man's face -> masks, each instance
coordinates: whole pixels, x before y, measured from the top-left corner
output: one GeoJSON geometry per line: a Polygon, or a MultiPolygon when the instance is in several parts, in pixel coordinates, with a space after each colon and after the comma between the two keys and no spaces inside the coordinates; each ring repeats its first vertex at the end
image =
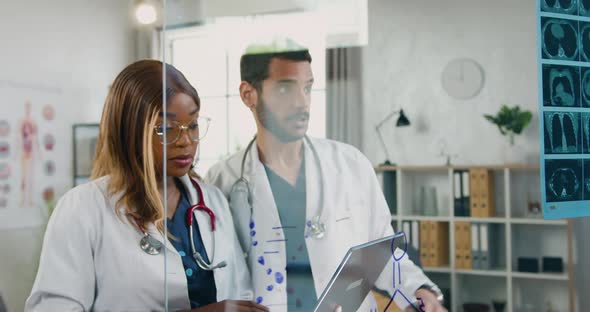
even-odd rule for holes
{"type": "Polygon", "coordinates": [[[313,76],[310,63],[306,61],[294,61],[274,58],[269,65],[269,77],[263,81],[261,86],[262,92],[259,94],[255,112],[259,123],[282,142],[291,142],[302,138],[305,134],[308,128],[310,112],[311,91],[313,82],[313,76]]]}

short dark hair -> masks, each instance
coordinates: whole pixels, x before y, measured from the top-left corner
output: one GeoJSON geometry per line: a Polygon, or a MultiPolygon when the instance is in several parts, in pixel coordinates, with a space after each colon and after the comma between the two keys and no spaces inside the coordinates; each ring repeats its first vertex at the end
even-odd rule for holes
{"type": "Polygon", "coordinates": [[[240,68],[241,80],[249,83],[259,91],[261,91],[262,81],[268,78],[269,74],[269,65],[273,58],[296,61],[307,61],[311,64],[312,60],[309,50],[300,50],[298,51],[294,51],[270,53],[246,54],[242,55],[240,62],[240,68]]]}

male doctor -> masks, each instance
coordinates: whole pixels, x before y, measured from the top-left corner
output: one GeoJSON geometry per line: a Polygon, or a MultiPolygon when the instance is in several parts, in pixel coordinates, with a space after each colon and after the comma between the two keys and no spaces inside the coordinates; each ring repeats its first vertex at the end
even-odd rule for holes
{"type": "MultiPolygon", "coordinates": [[[[309,51],[288,40],[265,46],[251,46],[241,58],[241,83],[239,89],[242,101],[252,111],[257,127],[257,133],[248,148],[215,165],[207,172],[206,180],[220,188],[229,199],[238,235],[252,275],[256,301],[274,311],[312,311],[319,297],[344,256],[350,247],[393,234],[390,214],[372,166],[366,157],[352,146],[330,140],[310,138],[306,136],[310,114],[310,102],[313,78],[309,51]]],[[[441,292],[406,255],[401,262],[403,281],[398,288],[413,302],[420,298],[425,312],[443,312],[441,292]]],[[[377,286],[393,295],[392,264],[391,260],[377,286]]],[[[377,310],[374,298],[370,293],[364,301],[359,311],[377,310]]],[[[413,310],[406,299],[399,295],[394,299],[399,307],[413,310]]]]}

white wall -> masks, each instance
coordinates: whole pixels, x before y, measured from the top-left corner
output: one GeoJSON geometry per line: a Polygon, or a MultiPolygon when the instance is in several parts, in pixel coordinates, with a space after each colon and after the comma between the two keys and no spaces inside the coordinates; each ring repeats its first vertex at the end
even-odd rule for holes
{"type": "Polygon", "coordinates": [[[395,129],[395,120],[390,121],[383,131],[393,161],[399,164],[444,164],[443,158],[438,156],[438,140],[445,137],[449,149],[460,156],[452,160],[456,164],[497,164],[504,161],[505,138],[501,136],[497,128],[482,118],[483,114],[496,113],[502,104],[519,105],[534,112],[533,122],[518,141],[529,156],[527,161],[538,162],[537,81],[537,66],[535,12],[535,0],[451,0],[443,1],[421,0],[410,1],[398,0],[369,0],[369,44],[364,51],[364,151],[374,164],[382,162],[385,156],[376,139],[375,124],[391,110],[403,107],[412,123],[410,128],[395,129]],[[460,57],[473,58],[481,64],[485,73],[485,84],[480,94],[471,100],[453,100],[441,87],[441,74],[445,65],[451,60],[460,57]]]}
{"type": "MultiPolygon", "coordinates": [[[[118,72],[133,59],[135,46],[135,33],[129,17],[129,0],[58,0],[54,1],[16,0],[3,0],[0,7],[0,80],[29,85],[40,85],[61,90],[61,103],[56,104],[56,111],[62,114],[60,118],[61,126],[70,129],[72,123],[98,122],[108,87],[118,72]]],[[[27,228],[16,230],[0,230],[0,291],[8,306],[9,311],[22,311],[24,302],[30,291],[36,270],[43,228],[27,228]]],[[[71,154],[71,131],[69,137],[57,138],[61,148],[66,149],[67,155],[71,154]]],[[[71,181],[71,166],[57,171],[63,180],[71,181]]],[[[0,112],[15,108],[3,102],[0,106],[0,112]]],[[[59,186],[57,190],[59,196],[67,186],[59,186]]]]}

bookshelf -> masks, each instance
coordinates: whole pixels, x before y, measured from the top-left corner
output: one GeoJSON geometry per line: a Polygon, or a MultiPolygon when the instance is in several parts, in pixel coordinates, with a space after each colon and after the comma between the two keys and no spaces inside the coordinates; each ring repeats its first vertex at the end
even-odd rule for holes
{"type": "Polygon", "coordinates": [[[539,215],[531,215],[528,211],[529,202],[540,201],[540,178],[538,165],[509,164],[485,166],[380,166],[375,168],[376,174],[395,173],[395,211],[392,211],[392,224],[397,232],[403,230],[402,225],[403,221],[435,221],[449,223],[449,258],[448,265],[437,267],[423,266],[423,270],[435,282],[448,288],[450,292],[450,311],[463,311],[462,304],[468,302],[479,302],[491,305],[493,300],[506,301],[505,312],[518,312],[525,308],[543,311],[548,300],[555,306],[560,307],[560,311],[576,311],[573,272],[573,228],[569,220],[545,220],[539,215]],[[455,216],[455,172],[472,170],[470,169],[484,169],[493,174],[489,184],[493,184],[494,214],[488,217],[455,216]],[[468,222],[472,224],[486,224],[494,228],[493,243],[494,265],[487,269],[456,268],[455,257],[455,226],[456,222],[468,222]],[[543,272],[541,258],[547,256],[563,258],[564,272],[556,273],[543,272]],[[519,272],[518,267],[518,257],[530,257],[538,259],[539,273],[519,272]],[[424,204],[437,208],[425,209],[424,204]]]}

